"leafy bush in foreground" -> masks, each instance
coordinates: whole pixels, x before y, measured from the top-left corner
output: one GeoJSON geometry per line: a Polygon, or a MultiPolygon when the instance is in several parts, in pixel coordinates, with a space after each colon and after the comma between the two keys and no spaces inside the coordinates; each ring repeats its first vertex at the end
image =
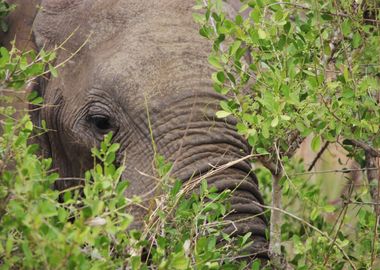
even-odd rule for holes
{"type": "MultiPolygon", "coordinates": [[[[129,183],[120,179],[124,167],[115,168],[113,164],[118,145],[111,143],[111,134],[106,135],[99,150],[93,149],[93,155],[102,162],[87,173],[82,185],[65,191],[57,191],[52,189],[54,181],[61,181],[56,173],[50,173],[51,159],[40,159],[35,153],[37,146],[28,144],[28,140],[32,132],[33,126],[28,116],[24,116],[20,121],[6,119],[0,141],[0,153],[3,161],[1,168],[0,197],[1,201],[0,232],[0,269],[116,269],[128,266],[132,269],[242,269],[233,260],[246,245],[249,234],[234,241],[221,232],[222,223],[219,218],[227,214],[228,210],[223,202],[229,196],[229,191],[218,193],[208,188],[206,182],[202,181],[200,193],[185,197],[181,189],[181,182],[176,181],[173,186],[163,184],[168,193],[157,198],[160,202],[147,221],[146,229],[142,231],[126,230],[134,218],[126,212],[126,208],[141,203],[138,198],[128,199],[124,193],[129,183]],[[217,242],[220,237],[225,238],[225,244],[218,246],[217,242]],[[145,260],[140,256],[145,253],[145,260]]],[[[167,164],[161,162],[164,171],[167,164]]]]}

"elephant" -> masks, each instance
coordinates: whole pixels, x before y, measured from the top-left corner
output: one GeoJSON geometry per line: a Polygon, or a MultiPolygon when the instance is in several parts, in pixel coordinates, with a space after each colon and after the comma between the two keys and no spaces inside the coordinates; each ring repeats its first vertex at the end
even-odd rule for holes
{"type": "MultiPolygon", "coordinates": [[[[207,61],[211,44],[199,35],[197,26],[192,17],[194,1],[166,0],[143,1],[139,0],[43,0],[37,1],[17,0],[19,6],[32,3],[40,5],[39,11],[23,16],[24,25],[32,27],[33,45],[37,50],[53,48],[63,43],[64,50],[60,50],[56,58],[57,63],[66,62],[59,70],[59,76],[40,79],[35,89],[47,105],[38,110],[33,110],[32,119],[37,127],[44,120],[49,131],[38,137],[44,156],[52,158],[54,167],[66,181],[57,181],[54,187],[61,190],[76,184],[76,178],[83,177],[84,172],[94,166],[90,148],[99,145],[105,134],[113,132],[113,142],[121,144],[115,161],[120,164],[124,159],[126,168],[122,177],[130,182],[126,196],[145,194],[155,188],[156,182],[149,176],[154,174],[153,161],[155,153],[160,153],[173,164],[172,176],[185,182],[192,178],[204,175],[216,166],[221,166],[235,160],[243,160],[208,177],[207,182],[221,191],[228,189],[234,190],[230,202],[233,213],[225,218],[236,223],[226,227],[226,231],[238,236],[250,232],[253,243],[247,250],[256,257],[268,258],[266,231],[269,225],[263,214],[263,199],[258,186],[258,182],[248,159],[241,159],[251,153],[251,148],[244,138],[235,130],[236,120],[232,117],[218,119],[215,115],[223,96],[214,91],[210,77],[213,71],[207,61]]],[[[142,208],[131,209],[135,218],[134,225],[140,224],[146,214],[142,208]]],[[[232,0],[225,4],[231,13],[236,13],[235,7],[239,5],[239,0],[232,0]]],[[[20,19],[15,12],[14,19],[20,19]]]]}

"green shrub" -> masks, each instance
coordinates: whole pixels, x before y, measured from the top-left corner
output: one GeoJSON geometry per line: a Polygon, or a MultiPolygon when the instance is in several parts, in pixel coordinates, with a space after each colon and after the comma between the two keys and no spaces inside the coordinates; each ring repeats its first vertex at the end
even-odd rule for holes
{"type": "Polygon", "coordinates": [[[379,232],[379,170],[375,159],[380,157],[379,57],[380,53],[379,1],[333,1],[305,0],[301,1],[241,0],[240,12],[232,19],[223,12],[224,1],[220,0],[211,1],[197,0],[195,9],[203,12],[194,14],[194,18],[200,25],[200,34],[211,41],[212,47],[208,61],[215,71],[212,75],[215,90],[229,99],[221,102],[217,117],[224,118],[233,115],[238,121],[236,127],[239,133],[247,139],[252,148],[252,154],[261,155],[257,159],[265,168],[258,169],[257,174],[267,202],[274,200],[267,208],[271,210],[271,244],[272,262],[276,269],[284,269],[285,265],[278,257],[285,256],[287,264],[298,269],[378,269],[380,247],[378,239],[379,232]],[[350,169],[332,169],[337,172],[345,173],[347,189],[338,204],[330,204],[326,195],[335,180],[330,175],[312,171],[313,166],[306,170],[306,164],[293,156],[305,137],[311,137],[311,146],[317,161],[330,144],[341,145],[346,151],[346,157],[355,160],[361,168],[356,171],[366,172],[367,182],[358,187],[349,176],[350,169]]]}

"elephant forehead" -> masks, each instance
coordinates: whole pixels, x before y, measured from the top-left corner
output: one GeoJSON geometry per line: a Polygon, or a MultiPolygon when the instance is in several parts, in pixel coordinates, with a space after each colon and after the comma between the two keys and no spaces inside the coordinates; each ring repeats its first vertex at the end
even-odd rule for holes
{"type": "Polygon", "coordinates": [[[122,91],[122,95],[151,97],[155,96],[164,97],[192,89],[199,88],[202,83],[209,82],[211,71],[207,61],[207,49],[209,45],[199,37],[197,32],[191,26],[187,27],[178,24],[174,23],[163,28],[163,23],[150,28],[142,27],[122,32],[111,39],[102,43],[89,51],[87,58],[92,59],[94,69],[90,71],[91,80],[96,87],[122,91]]]}
{"type": "Polygon", "coordinates": [[[148,21],[155,23],[159,17],[175,17],[183,18],[188,17],[191,21],[191,14],[190,9],[193,4],[191,1],[169,0],[157,0],[151,1],[129,0],[43,0],[41,4],[42,7],[36,18],[34,26],[34,30],[38,46],[53,46],[62,42],[73,32],[78,33],[66,42],[66,47],[73,49],[78,48],[91,33],[91,39],[87,42],[90,48],[94,47],[112,38],[116,35],[124,30],[129,30],[143,25],[148,21]]]}
{"type": "Polygon", "coordinates": [[[111,93],[117,100],[122,101],[132,109],[132,107],[142,107],[141,105],[148,103],[152,106],[160,106],[166,101],[179,99],[184,96],[198,92],[204,92],[212,89],[209,77],[209,68],[197,55],[189,53],[185,58],[179,56],[177,57],[170,52],[163,52],[158,50],[149,54],[134,53],[129,50],[127,51],[120,51],[110,56],[106,55],[97,58],[94,65],[95,68],[91,71],[88,89],[100,89],[111,93]]]}

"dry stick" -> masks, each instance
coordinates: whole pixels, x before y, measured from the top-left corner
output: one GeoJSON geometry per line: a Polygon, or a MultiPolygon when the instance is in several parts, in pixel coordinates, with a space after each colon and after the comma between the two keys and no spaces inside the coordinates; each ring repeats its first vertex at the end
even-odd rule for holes
{"type": "Polygon", "coordinates": [[[281,254],[281,236],[282,212],[277,210],[282,208],[282,189],[280,183],[284,171],[282,167],[278,163],[280,160],[280,154],[277,145],[275,145],[277,156],[277,161],[269,160],[269,161],[262,158],[260,159],[261,163],[271,171],[272,177],[272,202],[270,224],[270,233],[269,254],[271,261],[273,265],[274,269],[288,269],[290,267],[285,259],[281,254]]]}
{"type": "Polygon", "coordinates": [[[308,169],[309,173],[313,168],[324,152],[328,147],[329,146],[329,142],[326,142],[319,152],[318,153],[312,162],[308,169]]]}
{"type": "Polygon", "coordinates": [[[312,172],[308,172],[296,173],[290,176],[308,175],[313,174],[319,174],[336,173],[346,173],[360,171],[366,171],[379,170],[380,168],[380,167],[370,167],[372,168],[367,168],[349,169],[341,169],[325,170],[312,172]]]}
{"type": "Polygon", "coordinates": [[[363,142],[358,140],[352,139],[347,140],[349,143],[357,147],[362,148],[365,152],[369,154],[373,157],[380,157],[380,151],[375,148],[374,148],[366,143],[363,142]]]}
{"type": "MultiPolygon", "coordinates": [[[[379,202],[379,190],[378,185],[373,184],[375,181],[379,181],[379,170],[366,170],[367,177],[370,190],[370,192],[372,199],[375,203],[379,202]]],[[[369,152],[365,150],[365,162],[366,168],[372,168],[376,166],[376,157],[374,156],[369,152]]],[[[379,210],[377,206],[375,206],[375,211],[378,216],[379,214],[379,210]]]]}
{"type": "Polygon", "coordinates": [[[282,171],[277,174],[272,175],[272,206],[271,210],[270,229],[270,242],[269,249],[270,255],[276,269],[282,269],[281,254],[281,230],[282,220],[281,213],[276,209],[281,209],[282,206],[281,199],[282,198],[280,181],[282,177],[282,171]]]}
{"type": "MultiPolygon", "coordinates": [[[[375,245],[378,237],[377,236],[377,230],[379,225],[380,209],[378,204],[380,201],[380,179],[379,170],[367,170],[367,175],[370,191],[371,196],[374,203],[374,209],[376,220],[375,218],[374,235],[371,250],[371,269],[373,269],[373,265],[376,258],[376,253],[375,251],[376,247],[375,245]],[[376,181],[377,179],[377,185],[374,185],[373,182],[376,181]]],[[[366,167],[370,168],[376,165],[376,157],[375,157],[369,152],[365,150],[365,157],[366,167]]]]}
{"type": "MultiPolygon", "coordinates": [[[[371,269],[373,269],[373,266],[376,258],[376,254],[375,249],[376,249],[375,245],[378,240],[378,233],[377,233],[380,221],[380,214],[379,216],[376,212],[376,221],[374,229],[374,235],[371,250],[371,269]]],[[[378,208],[378,205],[377,206],[378,208]]]]}
{"type": "MultiPolygon", "coordinates": [[[[340,217],[340,222],[335,234],[333,241],[330,245],[326,254],[323,266],[325,267],[331,254],[330,252],[338,236],[338,233],[341,229],[344,223],[344,219],[347,213],[349,203],[346,201],[344,204],[343,208],[338,217],[335,223],[331,232],[334,230],[337,223],[340,217]]],[[[354,189],[353,180],[351,180],[351,184],[349,188],[348,197],[349,199],[352,195],[352,193],[354,189]]]]}
{"type": "Polygon", "coordinates": [[[355,201],[347,201],[348,204],[362,205],[366,205],[375,206],[375,205],[380,206],[380,203],[369,202],[355,201]]]}

